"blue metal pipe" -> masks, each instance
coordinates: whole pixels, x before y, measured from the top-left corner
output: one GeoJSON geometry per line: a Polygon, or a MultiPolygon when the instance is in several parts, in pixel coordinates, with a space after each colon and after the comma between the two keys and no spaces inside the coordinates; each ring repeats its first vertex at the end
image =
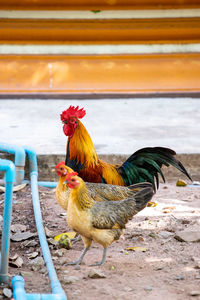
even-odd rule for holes
{"type": "Polygon", "coordinates": [[[0,274],[0,283],[4,283],[8,282],[9,277],[8,276],[8,264],[10,245],[10,229],[11,223],[12,207],[13,185],[15,177],[15,166],[12,162],[8,160],[0,159],[0,171],[6,172],[5,179],[5,200],[4,204],[3,225],[2,235],[1,248],[1,253],[0,274]]]}
{"type": "MultiPolygon", "coordinates": [[[[47,299],[51,300],[52,299],[67,300],[64,290],[62,288],[57,276],[51,257],[43,225],[41,212],[39,200],[38,185],[38,176],[37,161],[37,157],[35,151],[29,147],[25,147],[25,151],[28,156],[29,162],[29,167],[31,182],[31,186],[33,206],[36,224],[37,229],[41,247],[43,255],[47,268],[49,276],[51,283],[52,295],[41,295],[37,294],[37,298],[30,298],[33,296],[30,294],[25,294],[27,299],[47,299]],[[45,296],[47,298],[41,298],[45,296]]],[[[21,281],[16,280],[16,275],[13,279],[13,293],[17,296],[13,299],[24,299],[18,296],[18,290],[21,296],[22,291],[20,290],[24,288],[21,281]]]]}
{"type": "Polygon", "coordinates": [[[15,161],[16,172],[15,183],[17,184],[21,184],[24,178],[24,174],[25,158],[25,152],[23,147],[9,144],[5,143],[0,143],[0,151],[10,153],[15,155],[15,161]]]}

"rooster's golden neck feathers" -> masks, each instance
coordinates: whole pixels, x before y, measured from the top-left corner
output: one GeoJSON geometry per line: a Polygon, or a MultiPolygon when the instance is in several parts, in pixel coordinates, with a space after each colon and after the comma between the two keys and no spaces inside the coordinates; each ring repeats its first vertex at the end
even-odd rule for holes
{"type": "Polygon", "coordinates": [[[70,157],[71,160],[75,160],[78,162],[76,163],[84,164],[88,167],[93,167],[98,164],[98,157],[92,141],[86,129],[79,119],[78,121],[78,125],[74,132],[73,136],[68,140],[68,145],[70,157]]]}

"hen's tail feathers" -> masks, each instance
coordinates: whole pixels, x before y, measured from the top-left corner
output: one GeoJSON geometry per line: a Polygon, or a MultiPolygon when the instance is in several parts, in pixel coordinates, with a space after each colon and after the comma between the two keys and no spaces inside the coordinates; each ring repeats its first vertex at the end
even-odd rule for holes
{"type": "Polygon", "coordinates": [[[136,193],[134,197],[135,199],[136,206],[136,210],[140,211],[141,210],[145,207],[146,207],[147,203],[150,201],[154,194],[153,186],[152,185],[143,189],[137,193],[136,193]]]}
{"type": "Polygon", "coordinates": [[[159,187],[159,173],[165,183],[165,179],[161,169],[163,165],[167,166],[172,165],[183,173],[192,181],[192,180],[186,169],[184,167],[181,162],[173,156],[177,154],[172,149],[161,147],[146,147],[148,148],[143,148],[139,150],[134,153],[124,162],[122,166],[118,168],[118,170],[124,181],[126,185],[130,185],[136,182],[141,182],[148,181],[154,186],[154,190],[159,187]],[[156,185],[154,184],[156,179],[156,185]]]}
{"type": "Polygon", "coordinates": [[[150,187],[152,188],[152,186],[153,188],[152,183],[148,182],[138,182],[140,183],[133,184],[128,186],[129,189],[133,191],[138,192],[142,189],[150,187]]]}

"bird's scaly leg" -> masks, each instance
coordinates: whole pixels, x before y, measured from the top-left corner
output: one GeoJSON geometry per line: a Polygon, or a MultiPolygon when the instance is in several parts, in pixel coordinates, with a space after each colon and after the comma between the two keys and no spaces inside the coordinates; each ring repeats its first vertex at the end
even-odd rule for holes
{"type": "Polygon", "coordinates": [[[73,242],[74,243],[75,243],[81,240],[81,236],[79,234],[78,236],[70,240],[73,242]]]}
{"type": "Polygon", "coordinates": [[[78,260],[67,263],[67,265],[80,265],[83,259],[83,258],[88,250],[89,250],[89,247],[85,247],[80,256],[78,259],[78,260]]]}
{"type": "Polygon", "coordinates": [[[104,248],[103,253],[102,260],[100,262],[96,262],[96,263],[89,265],[92,266],[103,266],[105,262],[106,256],[107,248],[104,248]]]}

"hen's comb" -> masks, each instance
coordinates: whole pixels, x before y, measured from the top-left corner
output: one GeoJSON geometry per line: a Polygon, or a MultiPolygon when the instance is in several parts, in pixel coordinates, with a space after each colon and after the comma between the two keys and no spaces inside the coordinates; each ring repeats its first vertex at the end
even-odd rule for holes
{"type": "Polygon", "coordinates": [[[70,106],[67,110],[63,111],[61,115],[60,113],[61,121],[63,121],[69,119],[69,117],[76,117],[80,119],[84,117],[86,114],[86,110],[85,112],[84,108],[79,109],[79,106],[75,107],[76,106],[70,106]]]}
{"type": "Polygon", "coordinates": [[[72,173],[68,173],[66,177],[66,181],[70,180],[71,178],[72,177],[78,175],[78,173],[76,172],[70,172],[72,173]]]}
{"type": "Polygon", "coordinates": [[[58,169],[61,165],[65,165],[65,163],[66,162],[62,161],[58,163],[55,168],[58,169]]]}

